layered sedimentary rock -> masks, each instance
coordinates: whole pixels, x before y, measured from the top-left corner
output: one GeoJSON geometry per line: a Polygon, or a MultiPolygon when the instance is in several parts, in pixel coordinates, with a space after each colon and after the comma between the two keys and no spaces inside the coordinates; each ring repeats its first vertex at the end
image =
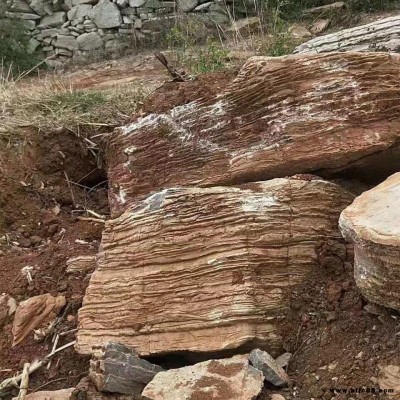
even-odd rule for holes
{"type": "Polygon", "coordinates": [[[340,218],[340,228],[345,238],[354,243],[355,258],[354,263],[354,270],[356,282],[365,297],[371,301],[400,311],[400,209],[399,205],[400,193],[400,172],[388,178],[385,182],[357,197],[353,204],[344,210],[340,218]]]}
{"type": "Polygon", "coordinates": [[[395,16],[375,21],[368,24],[347,29],[315,38],[307,42],[300,45],[295,49],[294,53],[322,53],[333,52],[356,51],[370,52],[377,51],[387,51],[400,52],[400,16],[395,16]]]}
{"type": "Polygon", "coordinates": [[[169,189],[154,194],[127,211],[118,218],[107,222],[98,258],[98,268],[93,274],[79,313],[79,330],[77,336],[77,351],[89,354],[94,346],[114,341],[136,348],[141,355],[182,351],[209,352],[258,345],[276,355],[281,342],[278,326],[288,307],[291,289],[302,281],[318,264],[317,249],[328,240],[337,244],[341,237],[337,225],[340,212],[352,201],[354,197],[335,184],[309,177],[299,177],[291,179],[283,178],[236,187],[190,188],[169,189]]]}
{"type": "Polygon", "coordinates": [[[315,171],[319,174],[348,170],[357,171],[358,177],[363,172],[370,176],[385,168],[390,170],[400,167],[399,147],[400,139],[400,56],[381,53],[335,53],[326,55],[301,55],[275,58],[253,57],[243,67],[236,79],[218,96],[210,100],[190,103],[173,109],[166,114],[150,115],[115,131],[109,141],[108,158],[111,208],[115,217],[136,201],[165,188],[179,186],[196,186],[205,187],[268,179],[315,171]]]}
{"type": "Polygon", "coordinates": [[[143,398],[147,400],[196,400],[201,399],[238,400],[255,400],[262,390],[264,381],[262,373],[257,369],[251,366],[246,356],[237,356],[227,359],[206,361],[192,366],[161,372],[147,385],[143,393],[143,398]]]}

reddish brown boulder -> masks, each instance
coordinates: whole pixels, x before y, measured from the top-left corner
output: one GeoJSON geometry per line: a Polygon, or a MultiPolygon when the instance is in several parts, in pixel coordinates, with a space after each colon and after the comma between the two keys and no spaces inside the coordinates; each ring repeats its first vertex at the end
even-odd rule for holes
{"type": "Polygon", "coordinates": [[[254,57],[248,60],[237,77],[225,90],[212,100],[194,102],[174,108],[168,113],[148,116],[115,131],[110,139],[108,149],[108,171],[110,186],[110,200],[113,216],[119,215],[138,200],[166,188],[181,186],[193,186],[204,187],[233,184],[274,178],[315,171],[319,174],[330,174],[342,170],[351,170],[371,176],[383,173],[380,169],[394,170],[400,166],[400,101],[400,59],[398,55],[379,53],[333,53],[317,55],[298,55],[278,58],[254,57]]]}
{"type": "Polygon", "coordinates": [[[288,307],[291,290],[303,281],[318,264],[316,249],[328,240],[336,245],[341,239],[337,224],[340,213],[354,198],[337,185],[318,179],[280,179],[236,187],[191,188],[169,189],[151,196],[116,219],[107,222],[98,259],[98,268],[93,274],[79,313],[79,330],[77,336],[77,350],[82,353],[92,353],[92,348],[114,340],[137,349],[143,355],[180,351],[206,352],[248,347],[256,344],[276,355],[282,343],[278,327],[288,307]]]}

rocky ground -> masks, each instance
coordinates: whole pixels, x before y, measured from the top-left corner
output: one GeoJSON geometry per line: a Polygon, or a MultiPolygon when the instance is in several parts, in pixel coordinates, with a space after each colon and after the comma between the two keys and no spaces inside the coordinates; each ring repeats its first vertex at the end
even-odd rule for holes
{"type": "MultiPolygon", "coordinates": [[[[97,254],[104,225],[101,219],[111,217],[107,194],[108,185],[106,173],[81,140],[67,130],[46,133],[27,130],[23,138],[1,138],[0,155],[0,294],[5,293],[18,303],[34,296],[47,293],[65,296],[66,302],[55,330],[37,341],[30,335],[21,343],[12,348],[12,335],[13,316],[8,316],[0,307],[0,381],[20,373],[25,363],[44,356],[52,351],[54,332],[67,334],[60,336],[58,347],[76,340],[77,317],[92,270],[81,273],[66,273],[67,260],[76,256],[97,254]]],[[[340,250],[342,257],[338,259],[320,249],[320,267],[290,293],[290,308],[280,332],[285,339],[280,351],[293,353],[285,369],[292,381],[288,388],[278,389],[269,384],[265,384],[260,400],[282,399],[271,395],[280,394],[286,399],[343,399],[400,398],[400,385],[398,371],[392,369],[399,365],[400,314],[392,309],[380,307],[367,301],[356,286],[353,275],[353,250],[351,245],[342,243],[340,250]],[[332,393],[335,388],[377,390],[384,381],[389,381],[397,391],[394,395],[371,393],[332,393]]],[[[201,75],[196,80],[182,83],[171,82],[160,86],[166,79],[159,66],[148,62],[150,56],[132,66],[129,62],[104,64],[80,71],[70,71],[66,76],[75,88],[92,87],[136,81],[140,83],[150,80],[154,87],[161,86],[157,91],[145,99],[139,112],[131,116],[131,120],[155,112],[160,113],[199,98],[208,99],[221,91],[237,72],[235,68],[218,73],[201,75]]],[[[51,364],[32,374],[29,384],[29,392],[75,387],[88,373],[89,357],[77,354],[71,346],[52,359],[51,364]]],[[[333,180],[357,195],[380,182],[356,181],[344,175],[333,180]]],[[[189,359],[174,355],[150,360],[166,366],[182,366],[191,363],[189,359]]]]}

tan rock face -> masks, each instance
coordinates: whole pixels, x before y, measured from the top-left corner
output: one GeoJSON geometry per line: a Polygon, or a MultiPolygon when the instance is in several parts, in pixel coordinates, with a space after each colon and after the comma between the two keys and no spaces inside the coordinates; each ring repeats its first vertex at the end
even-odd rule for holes
{"type": "Polygon", "coordinates": [[[93,345],[102,345],[110,341],[116,341],[135,348],[143,355],[189,350],[200,352],[217,351],[255,344],[275,354],[282,341],[276,327],[284,316],[291,288],[302,281],[318,263],[316,248],[329,239],[336,243],[340,238],[337,222],[340,213],[354,198],[338,186],[321,180],[282,179],[244,185],[243,188],[226,187],[169,189],[151,196],[115,220],[107,222],[98,259],[98,268],[93,274],[79,313],[79,331],[77,337],[77,351],[90,354],[93,345]]]}
{"type": "Polygon", "coordinates": [[[17,308],[15,315],[12,331],[14,337],[13,342],[13,347],[22,341],[35,329],[53,320],[64,306],[66,301],[64,296],[60,296],[54,297],[49,294],[43,294],[45,295],[36,296],[28,299],[20,303],[17,308]]]}
{"type": "Polygon", "coordinates": [[[191,366],[173,370],[158,373],[152,381],[148,384],[143,392],[143,397],[147,400],[196,400],[200,399],[237,400],[252,400],[257,398],[263,387],[263,376],[261,372],[255,368],[250,366],[246,356],[236,356],[229,359],[207,361],[191,366]]]}
{"type": "Polygon", "coordinates": [[[207,102],[194,102],[175,108],[168,113],[160,115],[150,115],[132,124],[116,130],[109,141],[108,156],[111,207],[114,216],[119,215],[137,200],[169,187],[184,186],[209,187],[289,176],[293,174],[315,171],[319,174],[346,169],[368,172],[369,177],[380,168],[400,166],[400,157],[396,157],[400,139],[400,56],[381,53],[334,53],[319,55],[301,55],[275,58],[253,57],[243,67],[236,79],[216,98],[207,102]],[[393,159],[389,164],[385,150],[390,149],[393,159]]]}
{"type": "Polygon", "coordinates": [[[344,210],[340,218],[340,227],[344,237],[355,244],[355,259],[354,266],[356,283],[366,298],[371,301],[400,311],[400,209],[399,205],[400,193],[400,172],[391,176],[384,182],[373,189],[364,193],[355,200],[353,204],[344,210]]]}

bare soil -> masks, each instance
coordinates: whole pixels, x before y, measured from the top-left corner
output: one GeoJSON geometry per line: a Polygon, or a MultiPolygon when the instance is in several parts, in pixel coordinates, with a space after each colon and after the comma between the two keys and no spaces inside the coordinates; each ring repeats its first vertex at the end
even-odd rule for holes
{"type": "MultiPolygon", "coordinates": [[[[68,307],[63,311],[64,319],[57,329],[63,332],[77,327],[76,313],[81,305],[89,275],[66,274],[66,260],[72,256],[95,254],[99,246],[103,224],[78,219],[79,213],[73,213],[77,208],[81,210],[89,209],[103,215],[108,215],[106,177],[102,169],[97,168],[96,161],[77,137],[65,131],[49,133],[26,132],[24,141],[0,141],[0,293],[7,293],[18,301],[44,293],[65,294],[68,307]],[[33,282],[29,284],[21,269],[27,266],[33,267],[33,282]],[[66,176],[77,185],[68,185],[66,176]]],[[[362,298],[353,280],[352,248],[343,244],[340,258],[331,257],[329,247],[317,249],[320,256],[320,267],[310,275],[309,281],[292,293],[290,312],[281,332],[285,339],[284,350],[294,354],[287,370],[293,381],[292,387],[282,390],[266,387],[260,400],[268,400],[272,393],[280,393],[287,399],[385,399],[387,395],[365,394],[346,394],[334,395],[329,388],[378,388],[379,367],[391,364],[400,365],[399,343],[400,315],[390,310],[379,309],[373,313],[365,309],[368,303],[362,298]]],[[[204,75],[193,81],[182,83],[166,83],[145,101],[141,115],[153,112],[164,112],[171,107],[216,94],[232,79],[236,71],[224,71],[219,73],[204,75]]],[[[43,368],[32,375],[29,390],[66,388],[76,385],[88,371],[88,359],[77,354],[70,348],[53,359],[49,369],[43,368]]],[[[31,335],[22,344],[12,349],[12,316],[0,332],[0,381],[16,374],[26,362],[42,357],[52,350],[52,334],[41,342],[36,342],[31,335]]],[[[111,67],[109,76],[106,72],[92,79],[90,70],[69,76],[77,87],[105,84],[110,77],[120,82],[122,77],[111,67]]],[[[154,76],[154,84],[162,82],[166,77],[160,69],[154,76]]],[[[74,332],[62,338],[59,345],[74,341],[74,332]]],[[[355,191],[366,186],[351,184],[355,191]]],[[[139,75],[128,79],[143,79],[140,71],[139,75]]],[[[400,399],[400,394],[389,398],[400,399]]]]}

